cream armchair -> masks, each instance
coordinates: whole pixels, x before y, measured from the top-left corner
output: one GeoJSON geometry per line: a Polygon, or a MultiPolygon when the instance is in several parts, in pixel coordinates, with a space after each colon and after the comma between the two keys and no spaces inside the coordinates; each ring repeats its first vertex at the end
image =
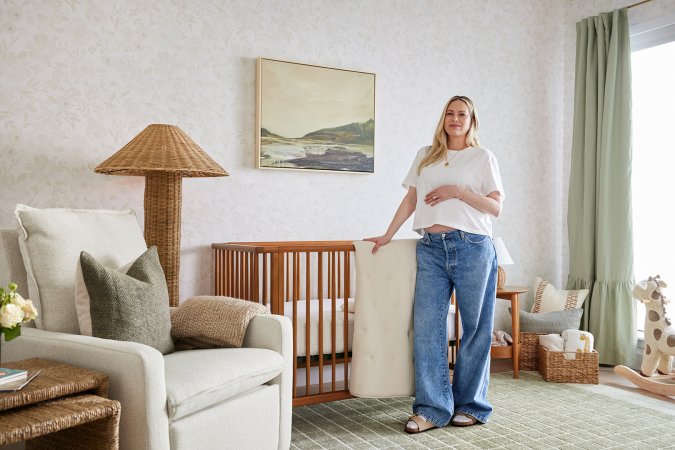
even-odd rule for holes
{"type": "MultiPolygon", "coordinates": [[[[152,449],[287,449],[290,445],[291,421],[292,329],[290,321],[283,316],[259,315],[253,318],[248,326],[243,348],[231,348],[179,351],[164,356],[154,348],[139,343],[108,340],[74,334],[23,327],[21,337],[2,345],[3,362],[33,357],[42,357],[99,371],[109,375],[109,397],[121,401],[120,448],[129,450],[152,449]]],[[[5,286],[11,281],[18,283],[22,295],[29,297],[26,291],[27,277],[18,243],[18,233],[14,230],[0,230],[0,285],[5,286]]],[[[72,302],[73,298],[63,298],[62,302],[72,302]]]]}

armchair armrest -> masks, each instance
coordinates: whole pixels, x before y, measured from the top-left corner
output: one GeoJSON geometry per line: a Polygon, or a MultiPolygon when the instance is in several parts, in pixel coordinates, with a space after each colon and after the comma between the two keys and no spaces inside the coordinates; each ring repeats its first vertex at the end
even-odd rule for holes
{"type": "Polygon", "coordinates": [[[49,359],[101,372],[109,376],[109,397],[120,401],[122,406],[120,426],[120,448],[148,449],[161,448],[169,448],[168,421],[166,410],[166,393],[164,371],[164,361],[160,352],[153,348],[142,344],[48,331],[23,327],[21,337],[3,344],[3,359],[11,361],[34,357],[49,359]]]}
{"type": "Polygon", "coordinates": [[[286,449],[290,448],[292,412],[293,343],[292,323],[288,317],[278,315],[262,314],[253,317],[249,323],[244,340],[243,347],[263,348],[273,350],[281,354],[285,362],[284,369],[281,373],[267,384],[279,384],[280,408],[279,449],[286,449]]]}

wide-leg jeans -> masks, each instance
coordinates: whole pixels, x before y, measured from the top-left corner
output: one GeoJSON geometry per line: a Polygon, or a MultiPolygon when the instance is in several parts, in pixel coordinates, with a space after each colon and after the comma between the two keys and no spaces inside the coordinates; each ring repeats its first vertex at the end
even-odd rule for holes
{"type": "Polygon", "coordinates": [[[413,407],[414,414],[420,414],[439,427],[447,425],[455,413],[461,412],[469,415],[483,423],[487,422],[493,408],[487,399],[490,368],[490,353],[496,292],[497,264],[494,246],[489,236],[455,230],[442,233],[426,233],[417,244],[417,270],[414,307],[414,352],[416,383],[416,392],[413,407]],[[451,295],[454,289],[461,319],[462,337],[451,383],[449,379],[447,321],[451,295]]]}

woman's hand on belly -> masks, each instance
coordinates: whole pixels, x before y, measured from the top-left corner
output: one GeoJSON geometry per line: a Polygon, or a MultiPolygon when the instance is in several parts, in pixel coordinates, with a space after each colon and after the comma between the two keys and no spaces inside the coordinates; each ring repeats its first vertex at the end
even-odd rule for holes
{"type": "Polygon", "coordinates": [[[425,204],[430,206],[434,206],[440,202],[454,198],[461,199],[466,190],[465,186],[461,185],[443,185],[438,187],[427,193],[424,199],[425,204]]]}

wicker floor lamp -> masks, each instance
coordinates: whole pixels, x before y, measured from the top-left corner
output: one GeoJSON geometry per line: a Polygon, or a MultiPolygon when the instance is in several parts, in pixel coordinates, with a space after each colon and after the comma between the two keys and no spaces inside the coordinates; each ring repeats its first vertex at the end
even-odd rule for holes
{"type": "Polygon", "coordinates": [[[120,150],[95,168],[95,172],[114,175],[145,175],[144,218],[144,232],[147,246],[156,245],[161,263],[165,274],[169,292],[170,306],[178,306],[179,300],[180,233],[181,225],[181,189],[182,177],[206,177],[225,176],[230,175],[212,159],[177,126],[170,125],[152,124],[147,127],[120,150]]]}

